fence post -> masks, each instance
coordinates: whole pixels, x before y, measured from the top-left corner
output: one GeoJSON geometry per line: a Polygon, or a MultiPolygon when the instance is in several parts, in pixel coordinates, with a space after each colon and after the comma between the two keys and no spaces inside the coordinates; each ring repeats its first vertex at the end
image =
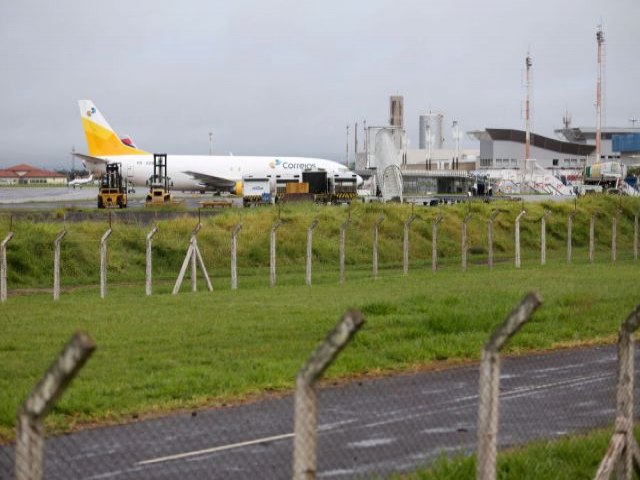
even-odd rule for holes
{"type": "Polygon", "coordinates": [[[541,218],[541,234],[540,232],[541,238],[541,265],[546,265],[546,218],[552,213],[546,209],[541,218]]]}
{"type": "Polygon", "coordinates": [[[196,256],[194,252],[197,247],[197,234],[201,228],[201,224],[199,222],[194,229],[191,236],[190,241],[191,246],[192,244],[192,252],[190,265],[191,269],[191,286],[192,292],[197,292],[197,260],[196,256]]]}
{"type": "Polygon", "coordinates": [[[410,227],[413,222],[416,218],[416,214],[412,214],[404,223],[403,236],[403,273],[405,276],[408,275],[409,263],[409,239],[410,227]]]}
{"type": "Polygon", "coordinates": [[[0,302],[6,302],[7,298],[7,266],[6,249],[8,242],[12,239],[14,234],[13,232],[9,232],[0,245],[0,302]]]}
{"type": "Polygon", "coordinates": [[[317,456],[316,433],[317,421],[316,394],[314,384],[364,323],[364,319],[358,310],[348,310],[322,343],[313,353],[297,374],[295,398],[293,476],[294,480],[311,480],[316,478],[317,456]]]}
{"type": "Polygon", "coordinates": [[[197,262],[200,267],[206,282],[209,291],[214,291],[197,243],[197,235],[202,226],[199,221],[191,234],[189,246],[172,292],[173,295],[177,294],[179,290],[190,263],[191,265],[191,275],[192,291],[197,291],[196,277],[197,271],[195,267],[197,262]]]}
{"type": "Polygon", "coordinates": [[[43,422],[44,418],[94,351],[96,346],[93,340],[85,333],[76,333],[69,341],[37,385],[32,391],[20,408],[17,416],[15,458],[15,480],[40,480],[43,475],[43,454],[44,432],[43,422]]]}
{"type": "Polygon", "coordinates": [[[231,233],[231,289],[236,291],[237,287],[237,236],[242,228],[242,223],[238,222],[234,227],[231,233]]]}
{"type": "Polygon", "coordinates": [[[614,213],[612,217],[612,229],[611,252],[611,259],[612,263],[615,263],[617,259],[617,213],[614,213]]]}
{"type": "Polygon", "coordinates": [[[378,219],[374,225],[373,232],[373,276],[376,280],[378,276],[378,238],[379,228],[380,224],[384,221],[384,216],[380,215],[378,219]]]}
{"type": "Polygon", "coordinates": [[[618,377],[617,381],[615,429],[611,439],[607,452],[601,462],[594,478],[598,480],[608,479],[615,467],[617,470],[619,479],[631,480],[634,469],[640,474],[640,465],[639,450],[635,440],[633,432],[634,410],[633,406],[634,376],[634,345],[633,334],[637,329],[640,323],[640,304],[632,312],[620,326],[618,334],[618,377]]]}
{"type": "Polygon", "coordinates": [[[147,296],[152,295],[152,240],[158,229],[155,225],[152,230],[147,234],[146,239],[146,253],[145,257],[146,261],[145,290],[147,296]]]}
{"type": "Polygon", "coordinates": [[[312,263],[312,249],[313,235],[313,231],[317,226],[319,221],[316,218],[310,225],[307,230],[307,238],[306,261],[306,285],[311,287],[312,263]]]}
{"type": "Polygon", "coordinates": [[[637,261],[638,257],[638,235],[639,225],[638,214],[636,213],[634,217],[634,232],[633,249],[634,261],[637,261]]]}
{"type": "Polygon", "coordinates": [[[468,250],[467,235],[467,226],[468,222],[472,216],[472,214],[467,214],[464,218],[462,223],[461,242],[461,254],[462,270],[463,272],[467,270],[467,254],[468,250]]]}
{"type": "Polygon", "coordinates": [[[438,262],[437,245],[437,231],[438,225],[443,219],[442,215],[438,215],[432,222],[432,271],[435,272],[437,271],[438,262]]]}
{"type": "Polygon", "coordinates": [[[487,224],[488,230],[488,266],[491,271],[494,265],[493,236],[493,223],[500,211],[494,210],[491,214],[488,220],[488,226],[487,224]]]}
{"type": "Polygon", "coordinates": [[[567,264],[572,264],[572,230],[573,220],[576,214],[575,210],[569,214],[567,220],[567,259],[566,257],[567,264]]]}
{"type": "Polygon", "coordinates": [[[100,257],[101,261],[100,282],[100,294],[101,298],[105,298],[107,291],[107,276],[106,278],[107,270],[107,241],[113,231],[110,227],[103,235],[100,242],[100,257]]]}
{"type": "Polygon", "coordinates": [[[543,301],[537,293],[533,292],[525,296],[518,306],[511,312],[503,323],[492,334],[482,351],[480,370],[479,390],[478,425],[476,479],[481,480],[494,480],[496,476],[496,459],[497,451],[500,361],[499,352],[507,342],[529,319],[543,301]]]}
{"type": "Polygon", "coordinates": [[[595,240],[595,223],[596,213],[592,213],[590,218],[589,233],[589,262],[592,263],[594,262],[595,240]]]}
{"type": "Polygon", "coordinates": [[[54,263],[53,267],[54,271],[53,286],[53,300],[55,301],[59,299],[60,293],[60,245],[63,238],[67,232],[64,228],[57,236],[54,241],[54,263]]]}
{"type": "Polygon", "coordinates": [[[521,263],[520,237],[520,219],[527,213],[523,209],[516,218],[515,223],[515,267],[520,269],[521,263]]]}
{"type": "Polygon", "coordinates": [[[282,222],[281,220],[278,220],[272,224],[270,232],[270,286],[274,287],[276,283],[276,233],[277,229],[281,226],[282,222]]]}
{"type": "Polygon", "coordinates": [[[340,270],[340,274],[339,283],[344,285],[345,281],[345,250],[346,234],[346,230],[350,221],[348,217],[342,224],[340,228],[340,248],[339,256],[340,270]]]}

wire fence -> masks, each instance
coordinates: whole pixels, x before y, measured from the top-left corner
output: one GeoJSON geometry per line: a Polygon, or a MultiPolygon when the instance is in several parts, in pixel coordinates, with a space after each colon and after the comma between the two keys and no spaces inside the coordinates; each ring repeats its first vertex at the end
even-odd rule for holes
{"type": "MultiPolygon", "coordinates": [[[[319,346],[307,357],[297,374],[295,392],[209,410],[184,410],[170,416],[141,418],[134,414],[131,423],[79,430],[65,435],[46,436],[43,421],[95,349],[101,350],[86,333],[73,336],[18,410],[15,443],[0,447],[0,477],[21,479],[128,478],[380,478],[430,469],[441,458],[475,453],[475,467],[464,478],[496,479],[499,454],[534,441],[552,441],[543,445],[552,457],[554,440],[600,429],[612,432],[608,450],[603,443],[597,453],[603,460],[592,468],[594,478],[608,478],[614,469],[627,479],[640,464],[634,437],[635,348],[632,335],[640,322],[640,305],[620,322],[617,349],[607,346],[501,359],[501,350],[543,305],[539,294],[530,293],[496,326],[483,347],[480,365],[469,365],[433,372],[422,372],[344,382],[322,382],[323,373],[367,324],[359,310],[347,310],[319,346]]],[[[503,476],[517,479],[522,472],[505,472],[503,476]]],[[[149,379],[150,396],[156,380],[149,379]]]]}
{"type": "Polygon", "coordinates": [[[192,230],[198,229],[195,235],[197,244],[189,273],[211,278],[216,288],[237,289],[247,285],[297,283],[300,275],[304,275],[306,284],[341,282],[370,273],[371,277],[430,268],[434,271],[459,268],[464,271],[502,267],[525,268],[555,263],[610,263],[636,261],[638,257],[638,214],[593,211],[560,215],[547,211],[534,217],[523,210],[516,215],[495,210],[488,217],[471,212],[460,218],[435,213],[428,217],[412,213],[409,217],[388,219],[383,213],[370,223],[363,217],[330,222],[317,218],[302,228],[279,219],[267,231],[260,231],[253,225],[236,222],[226,228],[186,218],[164,226],[117,223],[104,225],[104,230],[96,230],[96,225],[64,226],[58,231],[18,228],[2,233],[0,241],[0,299],[5,302],[13,289],[51,288],[54,300],[70,288],[99,285],[101,296],[107,295],[106,283],[144,285],[147,295],[153,292],[152,280],[161,286],[155,293],[173,292],[194,237],[192,230]],[[25,258],[38,258],[37,266],[25,258]]]}

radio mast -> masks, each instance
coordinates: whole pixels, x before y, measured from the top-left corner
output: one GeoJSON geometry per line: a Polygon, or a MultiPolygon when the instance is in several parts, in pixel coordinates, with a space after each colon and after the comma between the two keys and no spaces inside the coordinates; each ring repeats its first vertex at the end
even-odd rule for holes
{"type": "Polygon", "coordinates": [[[525,163],[524,168],[526,168],[526,160],[530,159],[530,71],[532,64],[531,56],[527,54],[525,62],[526,68],[526,89],[525,112],[525,163]]]}
{"type": "Polygon", "coordinates": [[[604,33],[600,24],[596,33],[597,45],[597,73],[596,96],[596,144],[595,157],[596,155],[595,163],[599,163],[601,156],[601,139],[602,117],[602,46],[604,42],[604,33]]]}

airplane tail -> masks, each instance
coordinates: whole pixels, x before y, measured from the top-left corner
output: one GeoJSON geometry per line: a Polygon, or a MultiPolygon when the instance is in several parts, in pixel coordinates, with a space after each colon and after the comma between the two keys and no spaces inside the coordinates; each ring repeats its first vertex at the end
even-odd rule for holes
{"type": "Polygon", "coordinates": [[[149,153],[135,147],[125,144],[114,131],[100,112],[95,106],[91,100],[80,100],[79,104],[83,127],[88,145],[89,155],[93,157],[125,155],[143,155],[149,153]]]}

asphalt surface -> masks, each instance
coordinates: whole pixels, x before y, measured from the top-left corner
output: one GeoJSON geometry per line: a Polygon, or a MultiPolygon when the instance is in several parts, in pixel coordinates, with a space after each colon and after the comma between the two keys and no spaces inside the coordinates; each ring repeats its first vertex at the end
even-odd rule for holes
{"type": "MultiPolygon", "coordinates": [[[[293,403],[291,395],[245,405],[177,415],[120,426],[93,429],[46,440],[45,448],[45,478],[123,479],[128,478],[178,479],[193,478],[291,478],[293,403]]],[[[318,394],[319,422],[318,478],[366,478],[415,469],[428,464],[441,455],[472,452],[475,447],[478,394],[478,365],[440,371],[402,375],[323,389],[318,394]]],[[[616,369],[616,349],[607,346],[504,359],[501,375],[499,446],[503,448],[536,439],[552,439],[571,433],[612,425],[615,413],[614,392],[616,369]]],[[[0,478],[12,471],[12,449],[5,447],[0,453],[0,478]]]]}

